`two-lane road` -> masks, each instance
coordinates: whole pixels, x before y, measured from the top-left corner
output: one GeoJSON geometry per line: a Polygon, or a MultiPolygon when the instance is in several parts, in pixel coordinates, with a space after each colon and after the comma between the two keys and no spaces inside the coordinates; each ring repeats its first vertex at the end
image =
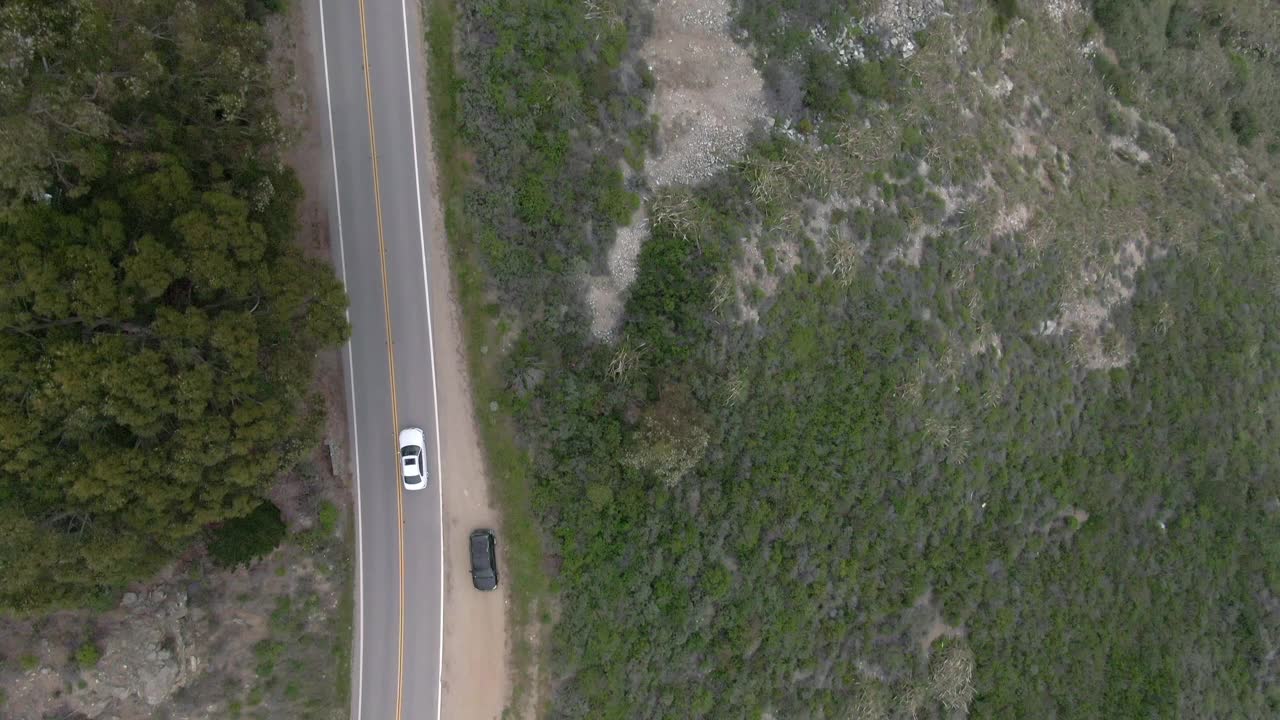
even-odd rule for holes
{"type": "Polygon", "coordinates": [[[421,74],[416,13],[401,0],[310,0],[319,4],[312,36],[320,38],[333,182],[330,227],[338,228],[335,259],[350,298],[351,340],[346,353],[356,495],[358,547],[356,636],[353,667],[352,717],[356,720],[439,720],[443,611],[441,470],[433,336],[427,286],[427,242],[423,221],[422,133],[421,74]],[[426,437],[431,481],[423,491],[404,492],[398,475],[397,436],[401,427],[422,427],[426,437]]]}

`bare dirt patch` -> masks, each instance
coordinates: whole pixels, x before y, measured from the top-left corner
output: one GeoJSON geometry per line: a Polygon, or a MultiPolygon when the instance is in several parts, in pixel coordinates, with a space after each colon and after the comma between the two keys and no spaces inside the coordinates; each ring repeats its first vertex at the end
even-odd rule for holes
{"type": "MultiPolygon", "coordinates": [[[[652,111],[658,118],[657,156],[647,158],[645,172],[653,186],[658,188],[702,182],[742,154],[754,123],[768,121],[763,79],[754,66],[749,50],[735,42],[730,32],[731,10],[729,0],[657,0],[654,5],[654,32],[639,53],[652,70],[656,85],[652,111]]],[[[584,284],[588,305],[593,315],[592,332],[600,339],[610,340],[621,316],[622,298],[635,276],[634,266],[644,239],[648,237],[647,217],[642,210],[620,232],[609,257],[610,275],[586,277],[584,284]]]]}
{"type": "Polygon", "coordinates": [[[658,0],[654,8],[654,33],[641,52],[654,74],[656,86],[653,109],[659,120],[659,145],[662,152],[646,164],[646,171],[655,185],[696,184],[742,153],[751,124],[766,115],[763,80],[755,68],[748,50],[734,42],[729,32],[730,6],[728,0],[658,0]]]}
{"type": "Polygon", "coordinates": [[[1118,232],[1122,234],[1119,250],[1110,257],[1087,263],[1081,276],[1081,286],[1068,288],[1068,296],[1063,304],[1059,324],[1077,332],[1075,348],[1078,359],[1087,367],[1093,369],[1107,369],[1126,365],[1134,351],[1127,340],[1109,342],[1105,332],[1109,329],[1111,312],[1114,307],[1130,301],[1135,291],[1135,278],[1148,259],[1151,243],[1145,232],[1139,227],[1119,227],[1118,232]]]}
{"type": "Polygon", "coordinates": [[[612,340],[623,311],[623,291],[611,276],[590,276],[586,282],[586,302],[592,313],[592,333],[597,339],[612,340]]]}
{"type": "Polygon", "coordinates": [[[647,213],[641,208],[628,226],[619,229],[608,256],[609,274],[589,276],[585,279],[587,304],[592,314],[592,331],[595,337],[606,340],[612,340],[623,310],[623,298],[625,291],[635,279],[637,270],[636,266],[640,249],[649,232],[647,213]]]}

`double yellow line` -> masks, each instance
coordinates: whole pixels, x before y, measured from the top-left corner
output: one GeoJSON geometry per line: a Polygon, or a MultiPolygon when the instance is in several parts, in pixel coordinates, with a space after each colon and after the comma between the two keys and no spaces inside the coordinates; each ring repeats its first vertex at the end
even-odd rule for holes
{"type": "MultiPolygon", "coordinates": [[[[365,0],[358,0],[363,66],[369,127],[376,223],[386,330],[392,422],[393,431],[398,432],[399,428],[395,365],[388,282],[386,253],[383,226],[380,189],[379,168],[369,63],[366,22],[365,0]]],[[[404,599],[405,587],[403,489],[400,462],[396,461],[397,536],[397,551],[399,566],[398,631],[396,698],[395,719],[401,720],[403,704],[404,634],[404,599]]],[[[394,444],[397,454],[399,449],[397,440],[394,444]]]]}

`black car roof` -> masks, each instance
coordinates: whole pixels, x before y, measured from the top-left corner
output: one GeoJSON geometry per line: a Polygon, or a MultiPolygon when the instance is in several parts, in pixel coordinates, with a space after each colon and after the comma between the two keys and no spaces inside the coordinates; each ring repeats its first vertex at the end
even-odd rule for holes
{"type": "Polygon", "coordinates": [[[490,554],[490,536],[486,533],[473,533],[470,539],[470,546],[471,562],[474,569],[489,569],[491,565],[490,554]]]}

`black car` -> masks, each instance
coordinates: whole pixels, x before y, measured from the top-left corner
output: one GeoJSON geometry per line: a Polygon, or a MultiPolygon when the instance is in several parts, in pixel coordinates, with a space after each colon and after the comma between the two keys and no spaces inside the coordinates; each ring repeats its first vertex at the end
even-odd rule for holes
{"type": "Polygon", "coordinates": [[[470,539],[471,572],[474,588],[483,591],[489,591],[495,589],[498,584],[498,573],[496,561],[496,542],[494,533],[487,529],[479,529],[471,532],[470,539]]]}

